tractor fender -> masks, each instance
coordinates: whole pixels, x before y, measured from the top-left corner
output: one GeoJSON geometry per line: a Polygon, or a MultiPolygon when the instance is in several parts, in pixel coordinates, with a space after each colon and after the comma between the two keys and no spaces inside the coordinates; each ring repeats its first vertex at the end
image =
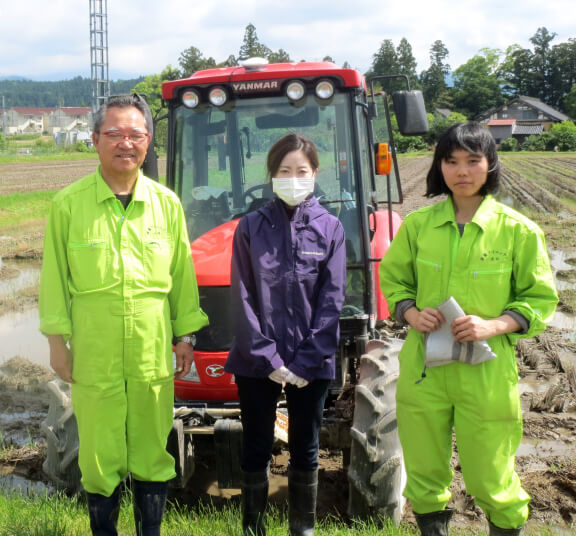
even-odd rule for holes
{"type": "Polygon", "coordinates": [[[398,213],[394,212],[391,213],[387,210],[382,209],[370,214],[370,225],[375,231],[371,244],[371,252],[372,258],[377,259],[374,264],[373,269],[373,282],[377,316],[376,319],[380,321],[389,318],[390,314],[387,302],[380,288],[379,273],[380,261],[386,253],[391,243],[391,238],[390,227],[392,227],[392,236],[395,236],[402,222],[402,220],[398,213]]]}

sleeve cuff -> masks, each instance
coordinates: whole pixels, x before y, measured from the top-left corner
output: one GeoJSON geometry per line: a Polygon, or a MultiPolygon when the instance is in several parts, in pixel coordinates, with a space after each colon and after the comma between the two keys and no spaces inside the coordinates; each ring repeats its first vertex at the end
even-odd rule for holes
{"type": "Polygon", "coordinates": [[[413,299],[404,299],[397,303],[395,310],[395,320],[402,324],[407,324],[404,316],[407,310],[411,308],[416,306],[416,301],[413,299]]]}
{"type": "Polygon", "coordinates": [[[505,310],[503,313],[513,318],[520,324],[521,328],[515,333],[521,334],[525,334],[528,332],[530,325],[528,320],[521,314],[515,311],[505,310]]]}

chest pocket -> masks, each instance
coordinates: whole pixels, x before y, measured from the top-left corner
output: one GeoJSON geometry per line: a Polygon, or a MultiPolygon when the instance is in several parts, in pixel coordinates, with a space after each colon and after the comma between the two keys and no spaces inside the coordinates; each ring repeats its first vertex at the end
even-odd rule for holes
{"type": "Polygon", "coordinates": [[[103,288],[110,284],[112,276],[110,267],[111,261],[111,252],[109,243],[104,239],[94,239],[84,241],[72,242],[68,244],[68,254],[70,270],[72,282],[78,291],[89,291],[103,288]]]}
{"type": "Polygon", "coordinates": [[[418,256],[416,260],[417,278],[416,286],[417,290],[417,302],[419,307],[435,307],[443,301],[443,274],[444,268],[442,264],[435,261],[428,260],[418,256]]]}
{"type": "Polygon", "coordinates": [[[157,238],[145,240],[143,243],[144,263],[146,270],[146,274],[152,285],[157,285],[163,287],[170,284],[170,270],[173,254],[174,244],[171,237],[166,236],[157,238]]]}
{"type": "Polygon", "coordinates": [[[328,254],[328,244],[325,238],[312,230],[306,230],[298,236],[297,247],[295,254],[296,258],[295,266],[295,270],[298,277],[317,277],[325,261],[328,254]]]}
{"type": "Polygon", "coordinates": [[[478,305],[478,310],[487,316],[499,316],[508,302],[512,291],[512,263],[495,262],[471,268],[469,275],[469,287],[471,302],[478,305]]]}

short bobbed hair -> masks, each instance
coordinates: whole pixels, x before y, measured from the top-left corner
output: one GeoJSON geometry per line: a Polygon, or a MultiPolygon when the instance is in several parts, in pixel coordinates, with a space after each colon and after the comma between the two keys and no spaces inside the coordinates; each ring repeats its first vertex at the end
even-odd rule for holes
{"type": "Polygon", "coordinates": [[[139,110],[144,117],[148,134],[153,135],[153,120],[150,108],[144,98],[138,94],[132,94],[128,95],[111,96],[102,104],[94,115],[93,130],[95,133],[100,134],[100,130],[106,118],[108,110],[112,108],[124,108],[133,107],[139,110]]]}
{"type": "Polygon", "coordinates": [[[313,142],[307,138],[297,133],[291,133],[278,140],[270,149],[267,156],[267,175],[269,180],[274,177],[279,169],[282,161],[287,154],[291,152],[301,150],[306,155],[313,170],[317,170],[319,166],[319,160],[316,147],[313,142]]]}
{"type": "Polygon", "coordinates": [[[436,146],[433,161],[426,178],[427,184],[426,197],[432,197],[444,194],[451,195],[451,191],[446,184],[441,169],[442,161],[448,160],[456,150],[464,150],[476,155],[484,155],[488,161],[488,172],[486,182],[478,192],[482,195],[498,192],[500,180],[500,167],[495,140],[489,131],[477,122],[468,122],[453,125],[442,134],[436,146]]]}

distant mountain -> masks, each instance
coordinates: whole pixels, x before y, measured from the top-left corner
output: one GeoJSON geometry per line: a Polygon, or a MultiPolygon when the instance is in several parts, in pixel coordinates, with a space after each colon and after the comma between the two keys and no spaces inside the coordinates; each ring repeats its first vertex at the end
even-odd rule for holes
{"type": "Polygon", "coordinates": [[[22,80],[20,81],[29,80],[27,78],[16,75],[9,75],[11,76],[1,75],[0,73],[0,81],[5,80],[22,80]]]}
{"type": "MultiPolygon", "coordinates": [[[[5,108],[20,107],[53,108],[59,107],[92,106],[93,83],[91,79],[78,76],[69,80],[55,81],[35,81],[14,77],[7,79],[0,79],[0,95],[4,95],[4,104],[5,108]]],[[[110,81],[110,90],[112,95],[129,93],[144,77],[134,79],[110,81]]]]}

